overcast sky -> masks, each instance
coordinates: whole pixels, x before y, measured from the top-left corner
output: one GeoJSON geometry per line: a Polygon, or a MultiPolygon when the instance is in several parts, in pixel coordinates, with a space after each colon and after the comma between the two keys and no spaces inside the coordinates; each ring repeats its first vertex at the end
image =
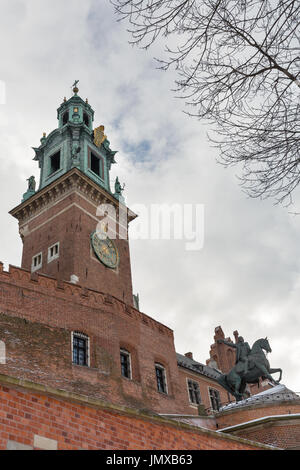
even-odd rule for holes
{"type": "MultiPolygon", "coordinates": [[[[176,351],[180,353],[192,351],[195,359],[205,363],[213,340],[215,326],[221,325],[226,335],[233,339],[232,331],[237,330],[251,345],[259,338],[268,336],[273,352],[268,355],[271,367],[283,369],[283,384],[300,393],[299,365],[300,361],[299,309],[300,295],[300,217],[289,214],[287,210],[268,201],[250,199],[241,191],[236,176],[238,169],[226,170],[216,163],[217,151],[209,145],[204,124],[183,114],[184,103],[173,95],[175,71],[163,72],[157,70],[153,56],[160,56],[161,43],[146,52],[130,46],[125,23],[118,23],[109,0],[0,0],[0,26],[1,46],[0,81],[5,88],[6,102],[0,105],[0,147],[1,227],[0,260],[18,266],[21,262],[21,245],[16,221],[7,212],[19,204],[27,186],[26,179],[33,174],[38,178],[39,172],[31,146],[38,147],[43,132],[49,133],[57,127],[56,110],[64,98],[72,95],[71,86],[75,79],[79,79],[80,97],[87,98],[95,111],[95,127],[103,123],[113,150],[118,150],[117,163],[112,170],[112,180],[117,174],[126,187],[124,194],[127,204],[134,210],[140,203],[149,208],[151,204],[188,204],[204,206],[204,244],[201,250],[187,251],[186,240],[132,240],[130,244],[134,292],[139,293],[141,310],[174,330],[176,351]]],[[[133,224],[146,223],[142,214],[133,224]]]]}

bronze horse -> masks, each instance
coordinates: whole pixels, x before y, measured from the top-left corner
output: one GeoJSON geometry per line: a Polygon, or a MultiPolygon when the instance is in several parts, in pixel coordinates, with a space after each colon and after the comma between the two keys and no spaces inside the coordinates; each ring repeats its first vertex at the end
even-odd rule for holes
{"type": "Polygon", "coordinates": [[[218,379],[218,383],[222,386],[239,401],[247,397],[244,394],[247,383],[258,383],[260,377],[268,379],[273,383],[278,385],[282,377],[282,370],[279,368],[275,369],[271,369],[269,363],[263,350],[267,352],[272,352],[272,351],[267,338],[261,338],[254,343],[248,357],[248,370],[245,375],[243,371],[244,367],[243,364],[237,363],[230,371],[227,375],[222,374],[218,379]],[[280,374],[278,381],[275,381],[271,375],[277,372],[281,373],[280,374]]]}

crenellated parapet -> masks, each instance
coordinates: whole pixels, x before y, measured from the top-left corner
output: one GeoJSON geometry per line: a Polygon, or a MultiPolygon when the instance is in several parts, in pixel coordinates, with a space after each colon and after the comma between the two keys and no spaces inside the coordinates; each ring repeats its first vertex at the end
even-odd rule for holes
{"type": "MultiPolygon", "coordinates": [[[[9,285],[24,290],[32,291],[43,296],[48,296],[57,300],[61,300],[93,309],[112,311],[116,314],[122,315],[128,317],[144,326],[148,327],[163,335],[173,338],[173,331],[164,325],[110,294],[98,291],[65,281],[58,280],[49,276],[39,273],[31,272],[21,268],[10,265],[8,271],[4,271],[4,264],[0,261],[0,287],[5,284],[7,289],[9,285]]],[[[25,310],[23,313],[25,319],[27,315],[25,310]]]]}

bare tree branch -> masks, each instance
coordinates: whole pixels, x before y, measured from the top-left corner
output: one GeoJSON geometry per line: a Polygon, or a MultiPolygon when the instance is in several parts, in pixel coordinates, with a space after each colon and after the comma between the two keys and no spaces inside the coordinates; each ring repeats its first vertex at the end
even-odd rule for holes
{"type": "Polygon", "coordinates": [[[160,37],[164,37],[166,42],[165,52],[166,58],[158,60],[159,66],[165,71],[173,65],[178,73],[175,90],[191,108],[189,115],[213,122],[215,134],[211,140],[220,149],[220,162],[226,166],[240,164],[244,172],[240,179],[245,191],[252,197],[273,197],[277,202],[292,203],[292,193],[300,183],[300,167],[299,142],[300,136],[299,119],[300,69],[299,36],[300,0],[111,0],[120,20],[129,20],[132,43],[147,49],[160,37]]]}

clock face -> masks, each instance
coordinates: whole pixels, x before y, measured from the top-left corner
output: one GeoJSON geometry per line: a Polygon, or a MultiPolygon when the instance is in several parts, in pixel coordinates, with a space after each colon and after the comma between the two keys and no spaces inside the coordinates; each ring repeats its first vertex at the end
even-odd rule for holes
{"type": "Polygon", "coordinates": [[[115,245],[112,240],[105,235],[105,238],[101,238],[97,232],[93,232],[91,235],[91,244],[95,254],[98,259],[106,266],[110,268],[114,269],[118,266],[119,260],[119,254],[117,249],[115,245]]]}

